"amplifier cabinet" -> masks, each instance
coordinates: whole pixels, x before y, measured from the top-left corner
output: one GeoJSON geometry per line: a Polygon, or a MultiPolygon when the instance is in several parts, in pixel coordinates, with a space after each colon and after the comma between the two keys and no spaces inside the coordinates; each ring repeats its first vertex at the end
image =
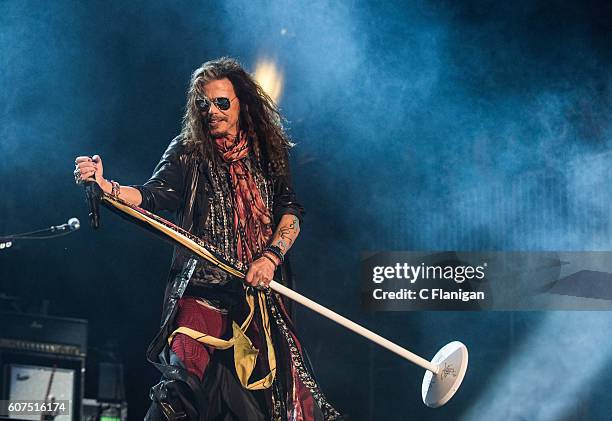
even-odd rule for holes
{"type": "MultiPolygon", "coordinates": [[[[87,322],[83,320],[23,314],[0,313],[0,400],[21,400],[44,401],[49,389],[49,396],[58,401],[70,401],[70,415],[57,415],[55,421],[82,421],[82,403],[84,388],[85,360],[87,345],[87,322]]],[[[10,419],[40,419],[40,416],[20,416],[9,414],[10,419]]]]}

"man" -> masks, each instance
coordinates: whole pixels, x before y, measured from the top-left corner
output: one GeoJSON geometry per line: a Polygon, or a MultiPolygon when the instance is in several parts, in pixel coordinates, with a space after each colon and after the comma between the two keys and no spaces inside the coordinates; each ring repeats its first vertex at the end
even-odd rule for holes
{"type": "Polygon", "coordinates": [[[266,288],[276,272],[280,282],[290,283],[290,275],[286,254],[298,237],[303,210],[295,199],[288,163],[288,151],[292,144],[282,128],[280,114],[274,103],[234,59],[223,58],[202,64],[192,75],[181,134],[171,142],[149,181],[140,186],[126,186],[104,179],[102,159],[98,156],[76,158],[76,182],[93,178],[105,192],[150,211],[170,210],[176,212],[178,225],[200,238],[220,257],[239,268],[248,268],[245,283],[180,248],[175,249],[165,300],[161,329],[147,350],[147,357],[163,374],[162,381],[151,389],[152,404],[146,419],[241,420],[333,420],[341,417],[326,400],[314,380],[282,299],[266,288]]]}

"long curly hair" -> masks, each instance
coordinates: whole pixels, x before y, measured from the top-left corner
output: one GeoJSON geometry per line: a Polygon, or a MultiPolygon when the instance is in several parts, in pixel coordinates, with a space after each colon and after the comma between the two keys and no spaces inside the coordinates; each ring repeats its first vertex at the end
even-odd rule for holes
{"type": "Polygon", "coordinates": [[[251,140],[254,152],[263,170],[270,175],[280,175],[287,172],[288,150],[294,146],[283,127],[283,119],[276,104],[254,79],[243,68],[234,58],[223,57],[218,59],[206,62],[193,72],[187,95],[187,102],[182,124],[181,133],[184,145],[191,151],[211,159],[218,164],[220,155],[215,150],[206,119],[202,117],[201,113],[197,107],[196,100],[204,95],[204,87],[208,82],[225,78],[230,79],[240,103],[239,125],[241,130],[246,131],[247,135],[251,140]]]}

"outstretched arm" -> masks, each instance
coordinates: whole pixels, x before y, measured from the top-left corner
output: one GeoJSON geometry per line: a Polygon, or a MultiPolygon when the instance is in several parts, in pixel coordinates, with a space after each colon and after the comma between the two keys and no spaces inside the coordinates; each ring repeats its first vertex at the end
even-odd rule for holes
{"type": "Polygon", "coordinates": [[[76,167],[75,172],[75,179],[82,181],[95,181],[105,193],[112,194],[113,192],[118,197],[127,202],[139,206],[142,201],[142,197],[140,192],[138,189],[128,186],[122,186],[117,183],[114,192],[112,183],[103,177],[103,166],[101,157],[97,154],[92,157],[84,156],[80,156],[76,158],[75,163],[76,167]]]}
{"type": "Polygon", "coordinates": [[[151,212],[162,210],[174,211],[178,209],[183,199],[184,177],[185,169],[181,167],[180,158],[184,151],[184,147],[181,136],[176,136],[167,148],[149,180],[143,185],[129,186],[116,183],[114,193],[112,183],[103,176],[104,171],[101,158],[97,155],[92,157],[82,156],[76,158],[75,180],[85,180],[90,179],[97,182],[104,192],[111,194],[115,194],[126,202],[139,206],[151,212]]]}

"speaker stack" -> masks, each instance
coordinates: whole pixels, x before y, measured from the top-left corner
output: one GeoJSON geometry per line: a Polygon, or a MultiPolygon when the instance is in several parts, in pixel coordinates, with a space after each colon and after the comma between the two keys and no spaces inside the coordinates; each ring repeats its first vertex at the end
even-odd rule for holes
{"type": "MultiPolygon", "coordinates": [[[[63,413],[56,416],[55,421],[82,421],[82,404],[84,393],[85,360],[87,349],[87,321],[78,319],[64,318],[18,313],[0,313],[0,395],[0,399],[11,401],[34,401],[43,402],[48,399],[55,402],[64,401],[69,402],[68,414],[63,413]]],[[[23,415],[10,411],[1,415],[10,419],[26,419],[23,415]]],[[[29,417],[40,421],[41,415],[29,417]]]]}

